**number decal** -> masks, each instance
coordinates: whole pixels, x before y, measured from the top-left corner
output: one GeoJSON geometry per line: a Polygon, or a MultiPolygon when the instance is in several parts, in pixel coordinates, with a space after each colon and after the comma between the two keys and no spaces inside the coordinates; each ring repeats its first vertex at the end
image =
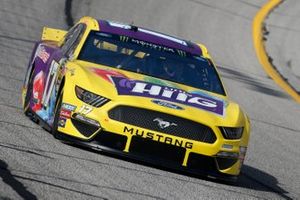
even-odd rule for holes
{"type": "Polygon", "coordinates": [[[42,100],[42,104],[46,107],[48,106],[50,97],[57,77],[57,73],[59,66],[59,65],[56,61],[52,60],[49,71],[46,82],[46,84],[42,100]]]}
{"type": "Polygon", "coordinates": [[[81,106],[81,108],[79,109],[79,113],[85,115],[87,115],[89,113],[93,110],[93,108],[87,105],[85,105],[81,106]]]}

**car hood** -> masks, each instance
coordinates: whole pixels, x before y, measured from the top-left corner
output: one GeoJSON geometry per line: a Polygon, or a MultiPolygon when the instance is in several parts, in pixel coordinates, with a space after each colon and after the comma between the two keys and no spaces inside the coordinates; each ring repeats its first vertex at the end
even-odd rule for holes
{"type": "Polygon", "coordinates": [[[82,61],[75,61],[68,65],[67,70],[73,73],[72,78],[75,84],[85,89],[110,99],[122,105],[134,106],[169,113],[203,123],[203,118],[208,123],[212,123],[221,126],[243,126],[245,122],[245,117],[240,107],[235,103],[231,101],[227,97],[202,90],[177,83],[124,70],[82,61]]]}

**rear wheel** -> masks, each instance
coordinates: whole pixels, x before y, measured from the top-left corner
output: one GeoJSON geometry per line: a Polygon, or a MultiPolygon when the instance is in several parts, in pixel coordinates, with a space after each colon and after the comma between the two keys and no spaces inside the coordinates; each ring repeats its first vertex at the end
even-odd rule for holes
{"type": "Polygon", "coordinates": [[[58,100],[56,102],[54,113],[54,119],[52,129],[52,133],[55,138],[58,138],[58,133],[59,135],[58,129],[60,114],[62,102],[63,90],[63,88],[59,91],[58,96],[58,100]]]}
{"type": "Polygon", "coordinates": [[[24,107],[23,107],[25,115],[29,117],[30,119],[36,123],[38,122],[38,120],[35,116],[30,107],[30,102],[32,97],[33,91],[33,83],[34,75],[33,77],[34,72],[34,68],[33,68],[30,74],[29,81],[28,80],[26,95],[24,101],[24,107]]]}
{"type": "Polygon", "coordinates": [[[33,76],[34,68],[30,74],[29,80],[28,82],[26,94],[24,102],[24,110],[26,114],[26,110],[27,111],[29,107],[30,101],[32,95],[33,81],[33,76]]]}

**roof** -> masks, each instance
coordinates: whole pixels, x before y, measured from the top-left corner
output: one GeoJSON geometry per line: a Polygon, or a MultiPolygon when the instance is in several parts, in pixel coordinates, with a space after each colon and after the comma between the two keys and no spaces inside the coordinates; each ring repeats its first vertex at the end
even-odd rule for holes
{"type": "Polygon", "coordinates": [[[104,32],[121,35],[152,43],[155,44],[162,45],[168,47],[177,49],[182,50],[189,53],[198,55],[202,55],[202,51],[200,47],[196,44],[189,41],[184,40],[171,36],[161,33],[157,32],[147,29],[130,25],[110,21],[102,20],[98,20],[99,26],[101,31],[104,32]]]}

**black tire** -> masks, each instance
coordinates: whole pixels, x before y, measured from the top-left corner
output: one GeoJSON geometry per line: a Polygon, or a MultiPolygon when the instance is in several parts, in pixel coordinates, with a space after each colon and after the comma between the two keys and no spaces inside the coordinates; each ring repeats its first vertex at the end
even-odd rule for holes
{"type": "Polygon", "coordinates": [[[31,110],[30,105],[30,101],[32,97],[33,89],[33,83],[34,75],[33,77],[34,72],[34,68],[33,68],[30,75],[27,87],[26,95],[24,101],[24,105],[23,109],[26,116],[27,116],[34,122],[38,124],[39,123],[39,119],[36,117],[35,113],[31,110]]]}
{"type": "Polygon", "coordinates": [[[29,79],[27,87],[26,95],[24,101],[24,105],[23,110],[24,108],[24,112],[27,116],[29,114],[29,110],[30,110],[29,106],[32,95],[33,85],[33,79],[34,69],[32,69],[29,79]]]}
{"type": "Polygon", "coordinates": [[[54,137],[57,138],[59,133],[57,129],[58,129],[59,118],[61,109],[62,101],[63,92],[63,88],[61,88],[58,94],[58,99],[55,106],[54,113],[54,119],[52,128],[51,132],[54,137]]]}

